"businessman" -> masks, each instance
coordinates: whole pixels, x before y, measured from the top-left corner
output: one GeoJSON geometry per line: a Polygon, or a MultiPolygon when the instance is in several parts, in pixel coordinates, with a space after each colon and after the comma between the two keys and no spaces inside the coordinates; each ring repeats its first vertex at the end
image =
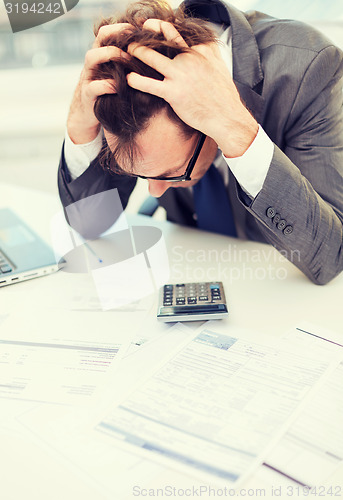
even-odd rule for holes
{"type": "MultiPolygon", "coordinates": [[[[84,68],[71,105],[58,177],[60,194],[64,206],[97,193],[118,188],[124,208],[139,176],[148,180],[150,192],[166,210],[169,220],[232,236],[270,243],[290,258],[315,284],[326,284],[343,270],[343,120],[342,97],[343,56],[341,51],[317,31],[302,23],[275,19],[258,12],[243,13],[219,0],[186,0],[182,9],[173,12],[167,4],[147,0],[133,5],[115,22],[106,19],[97,30],[93,48],[86,55],[84,68]]],[[[79,231],[91,238],[113,222],[113,215],[100,207],[85,210],[74,224],[79,231]]]]}

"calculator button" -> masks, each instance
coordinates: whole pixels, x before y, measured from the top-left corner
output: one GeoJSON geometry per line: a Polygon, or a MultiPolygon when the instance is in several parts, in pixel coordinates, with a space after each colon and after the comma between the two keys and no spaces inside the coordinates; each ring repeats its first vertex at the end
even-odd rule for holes
{"type": "Polygon", "coordinates": [[[199,301],[208,301],[208,296],[206,295],[203,295],[199,296],[199,301]]]}
{"type": "Polygon", "coordinates": [[[194,297],[191,296],[190,298],[189,296],[187,300],[188,304],[195,304],[197,303],[197,299],[198,298],[194,297]]]}
{"type": "Polygon", "coordinates": [[[173,285],[165,285],[164,288],[165,291],[169,290],[172,291],[173,289],[173,285]]]}
{"type": "Polygon", "coordinates": [[[0,267],[1,272],[3,273],[7,273],[12,271],[12,268],[8,265],[4,265],[0,267]]]}
{"type": "Polygon", "coordinates": [[[185,299],[184,297],[182,298],[176,298],[176,305],[185,305],[185,299]]]}
{"type": "Polygon", "coordinates": [[[163,305],[166,306],[171,306],[172,304],[172,300],[164,300],[163,305]]]}
{"type": "Polygon", "coordinates": [[[176,284],[175,286],[179,288],[185,288],[185,284],[176,284]]]}
{"type": "Polygon", "coordinates": [[[221,296],[219,295],[212,295],[212,300],[221,300],[221,296]]]}

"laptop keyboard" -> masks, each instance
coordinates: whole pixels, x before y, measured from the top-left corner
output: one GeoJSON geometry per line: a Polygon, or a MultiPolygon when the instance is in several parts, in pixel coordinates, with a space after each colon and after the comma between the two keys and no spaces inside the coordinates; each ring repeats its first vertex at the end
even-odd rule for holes
{"type": "Polygon", "coordinates": [[[12,271],[12,268],[9,262],[8,261],[0,251],[0,275],[3,274],[8,273],[12,271]]]}

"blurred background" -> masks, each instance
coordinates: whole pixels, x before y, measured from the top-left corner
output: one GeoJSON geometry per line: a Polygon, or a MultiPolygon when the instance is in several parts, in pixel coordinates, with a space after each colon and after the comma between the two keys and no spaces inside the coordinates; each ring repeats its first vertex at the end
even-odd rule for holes
{"type": "MultiPolygon", "coordinates": [[[[50,192],[56,193],[56,173],[69,105],[82,68],[85,53],[93,42],[93,22],[100,17],[111,15],[123,10],[128,2],[115,0],[111,1],[79,0],[79,4],[66,15],[35,28],[13,34],[11,30],[4,4],[0,3],[0,171],[2,182],[9,182],[50,192]]],[[[343,48],[343,17],[342,0],[234,0],[230,2],[242,11],[256,9],[276,17],[298,19],[313,25],[324,33],[337,45],[343,48]]],[[[138,186],[130,203],[129,210],[135,212],[147,193],[146,184],[143,180],[138,186]]],[[[171,4],[175,7],[179,2],[171,4]]]]}

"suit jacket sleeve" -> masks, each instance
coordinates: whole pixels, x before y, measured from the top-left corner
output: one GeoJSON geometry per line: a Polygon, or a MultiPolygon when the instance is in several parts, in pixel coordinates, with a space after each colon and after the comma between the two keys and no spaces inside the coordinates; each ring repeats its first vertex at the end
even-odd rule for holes
{"type": "MultiPolygon", "coordinates": [[[[318,284],[325,284],[343,270],[343,135],[342,86],[343,60],[341,51],[334,46],[330,46],[318,53],[308,68],[301,83],[290,113],[284,135],[285,141],[282,150],[275,145],[271,165],[261,191],[247,209],[258,221],[265,238],[286,256],[314,282],[318,284]]],[[[242,203],[248,205],[243,195],[239,194],[242,203]]]]}
{"type": "Polygon", "coordinates": [[[64,144],[63,147],[58,172],[58,185],[60,197],[63,205],[66,210],[66,217],[71,226],[83,236],[88,239],[95,239],[113,224],[122,211],[127,205],[129,197],[136,183],[136,178],[112,174],[103,169],[99,163],[99,157],[95,159],[84,173],[74,180],[71,180],[65,161],[64,154],[64,144]],[[114,192],[109,193],[110,190],[118,190],[114,192]]]}

